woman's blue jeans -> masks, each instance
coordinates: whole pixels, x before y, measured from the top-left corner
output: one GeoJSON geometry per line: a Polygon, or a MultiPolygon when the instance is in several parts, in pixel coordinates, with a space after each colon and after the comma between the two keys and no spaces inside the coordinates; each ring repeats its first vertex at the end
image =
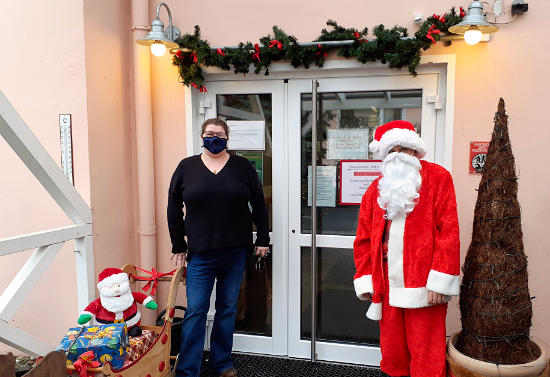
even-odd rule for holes
{"type": "Polygon", "coordinates": [[[247,248],[229,248],[194,255],[190,258],[187,268],[186,288],[187,300],[187,308],[182,326],[182,339],[177,368],[177,377],[199,377],[204,345],[207,314],[209,309],[210,298],[216,278],[216,291],[215,314],[210,343],[210,363],[217,372],[221,373],[233,367],[231,355],[238,297],[243,274],[247,258],[247,248]]]}

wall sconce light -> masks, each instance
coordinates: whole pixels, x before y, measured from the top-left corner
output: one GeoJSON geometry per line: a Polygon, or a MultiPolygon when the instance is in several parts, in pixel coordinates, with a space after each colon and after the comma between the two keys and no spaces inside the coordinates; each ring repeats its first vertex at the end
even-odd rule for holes
{"type": "Polygon", "coordinates": [[[178,44],[174,42],[181,34],[180,30],[176,27],[172,25],[172,17],[168,5],[162,2],[158,4],[156,11],[156,16],[151,25],[151,29],[145,38],[136,40],[138,44],[152,47],[151,48],[151,52],[156,56],[163,56],[167,49],[179,48],[178,44]],[[161,6],[164,6],[169,16],[169,24],[168,28],[164,29],[164,23],[160,20],[159,15],[161,6]]]}
{"type": "Polygon", "coordinates": [[[497,32],[500,29],[487,21],[483,12],[483,6],[479,0],[475,0],[469,5],[467,14],[460,23],[449,28],[449,31],[456,34],[464,34],[465,42],[471,45],[477,44],[481,39],[483,34],[488,34],[497,32]]]}

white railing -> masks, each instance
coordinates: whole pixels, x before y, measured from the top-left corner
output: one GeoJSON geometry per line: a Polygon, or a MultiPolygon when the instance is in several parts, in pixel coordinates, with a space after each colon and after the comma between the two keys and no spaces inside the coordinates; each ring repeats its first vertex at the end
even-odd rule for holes
{"type": "Polygon", "coordinates": [[[70,182],[2,92],[0,90],[0,134],[66,214],[73,221],[74,225],[4,239],[0,239],[0,257],[6,255],[35,248],[34,252],[4,291],[0,297],[0,341],[30,355],[44,355],[55,348],[9,323],[21,304],[53,260],[66,241],[74,240],[75,246],[78,305],[79,311],[95,298],[92,232],[92,218],[90,208],[70,182]]]}

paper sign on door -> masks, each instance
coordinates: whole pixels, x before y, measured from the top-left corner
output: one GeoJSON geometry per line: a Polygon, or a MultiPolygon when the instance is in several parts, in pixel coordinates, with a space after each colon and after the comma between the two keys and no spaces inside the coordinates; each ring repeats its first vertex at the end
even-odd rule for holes
{"type": "Polygon", "coordinates": [[[340,205],[356,205],[360,204],[363,196],[369,185],[381,174],[382,160],[340,160],[340,205]]]}

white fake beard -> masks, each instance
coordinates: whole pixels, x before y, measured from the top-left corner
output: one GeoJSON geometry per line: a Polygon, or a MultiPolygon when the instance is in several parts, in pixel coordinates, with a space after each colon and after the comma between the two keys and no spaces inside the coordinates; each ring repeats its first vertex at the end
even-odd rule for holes
{"type": "Polygon", "coordinates": [[[134,303],[134,298],[131,291],[129,289],[124,293],[120,294],[120,297],[114,296],[107,296],[100,292],[100,298],[102,306],[109,311],[113,313],[122,312],[130,307],[134,303]]]}
{"type": "Polygon", "coordinates": [[[385,218],[392,220],[399,216],[408,214],[413,210],[419,197],[419,191],[422,181],[420,173],[421,165],[419,159],[413,156],[403,153],[394,152],[389,154],[383,161],[382,170],[382,177],[378,183],[379,192],[378,203],[381,208],[386,211],[385,218]]]}

